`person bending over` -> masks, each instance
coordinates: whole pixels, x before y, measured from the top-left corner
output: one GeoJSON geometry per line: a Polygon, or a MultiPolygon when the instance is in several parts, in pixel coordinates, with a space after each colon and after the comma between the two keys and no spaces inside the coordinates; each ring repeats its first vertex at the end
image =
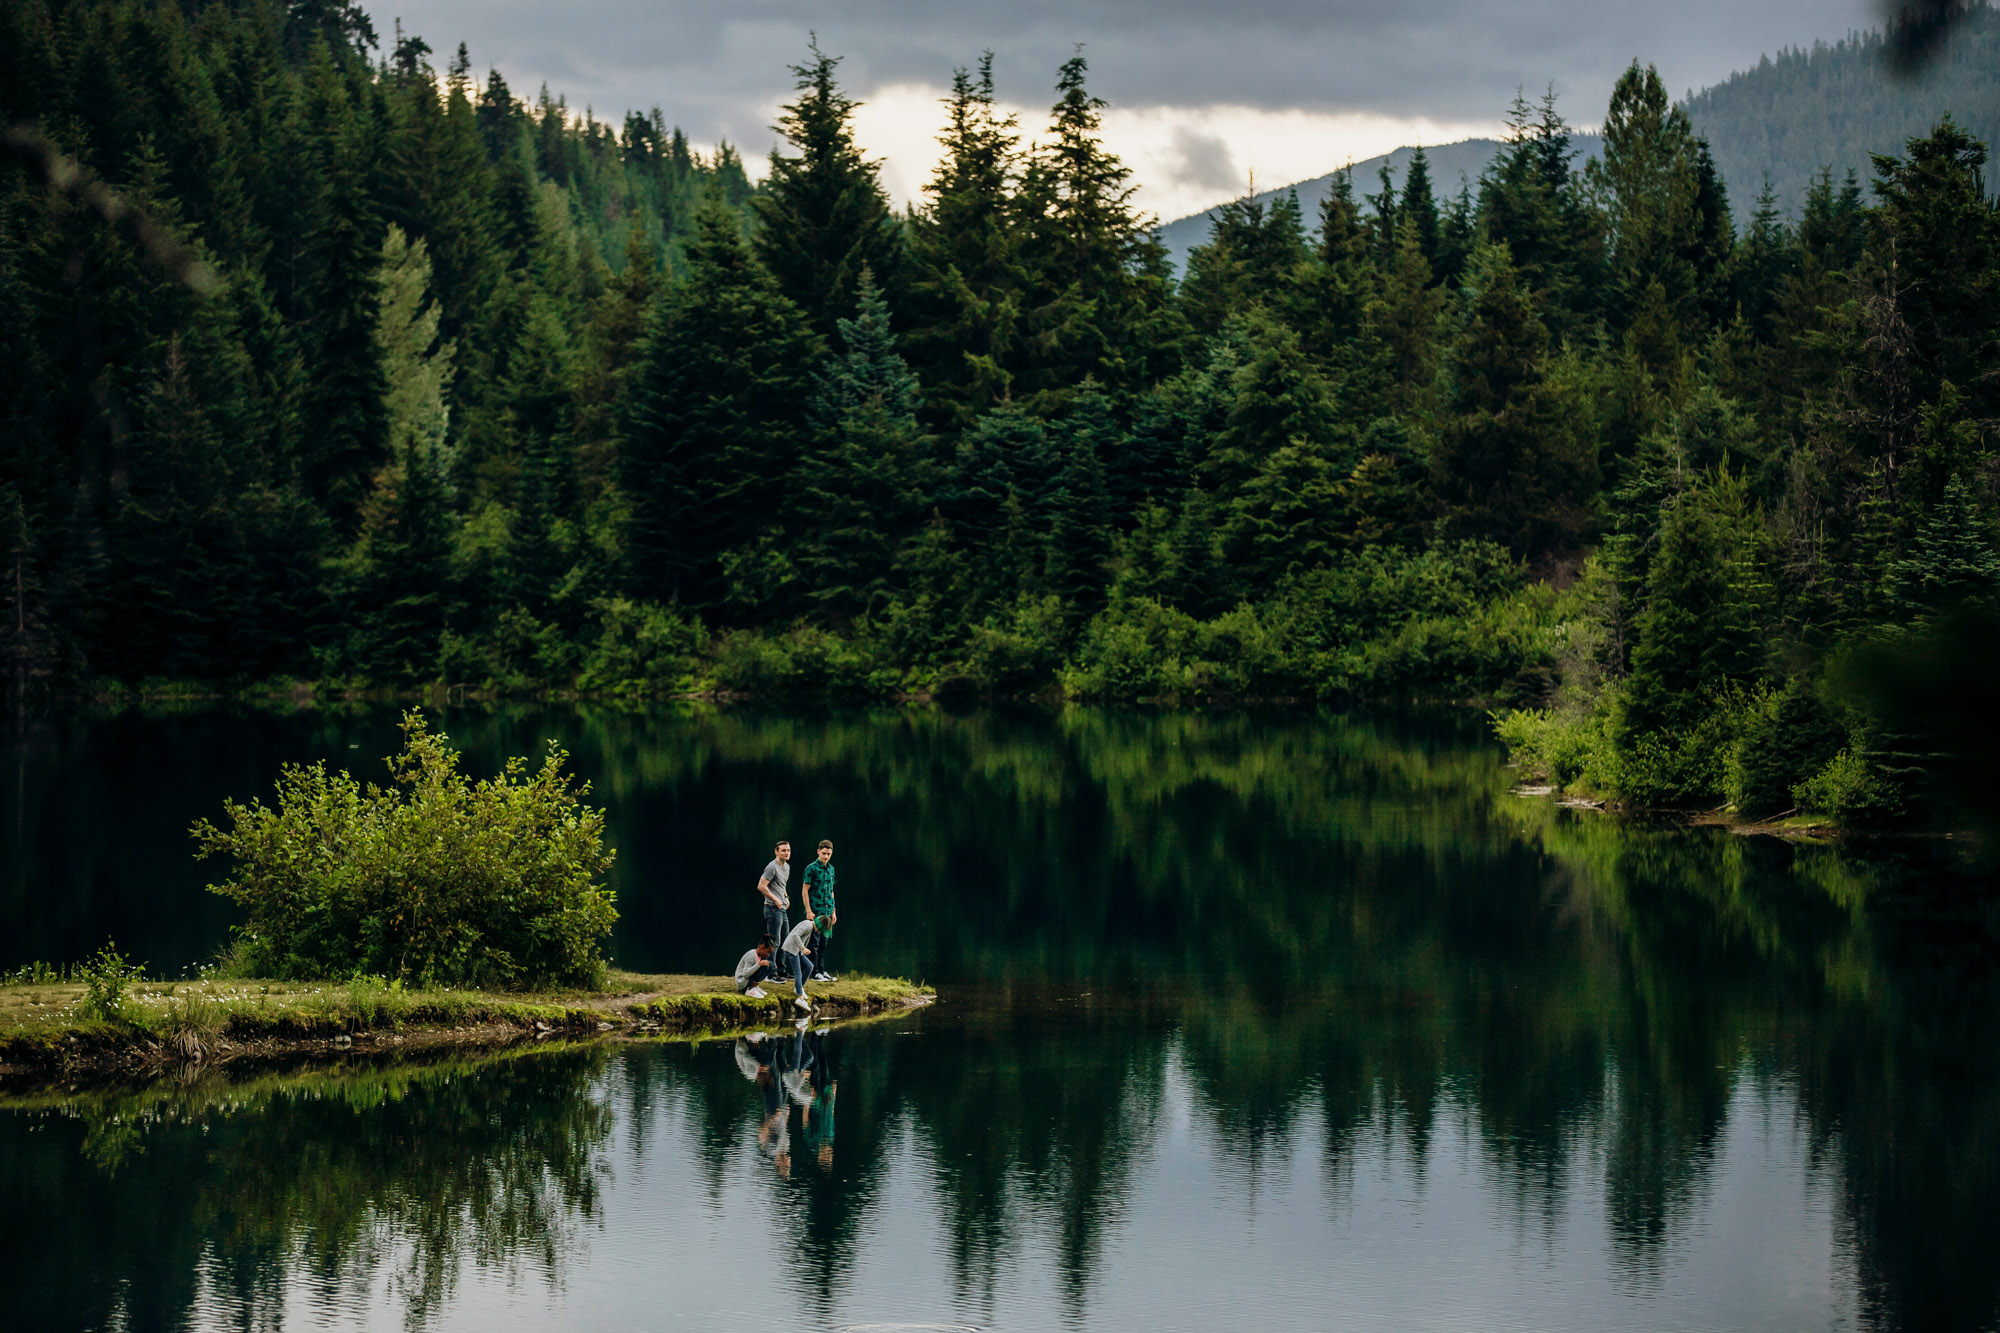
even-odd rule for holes
{"type": "Polygon", "coordinates": [[[825,918],[806,917],[794,926],[782,945],[784,966],[791,973],[795,986],[795,1006],[803,1011],[811,1012],[813,1005],[806,992],[806,982],[810,973],[811,948],[808,941],[815,931],[816,921],[823,922],[825,918]]]}

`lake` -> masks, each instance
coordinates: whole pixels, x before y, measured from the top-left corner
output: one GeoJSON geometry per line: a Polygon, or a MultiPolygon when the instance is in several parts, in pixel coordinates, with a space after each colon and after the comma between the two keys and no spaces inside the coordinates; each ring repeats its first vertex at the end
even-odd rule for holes
{"type": "MultiPolygon", "coordinates": [[[[635,970],[724,972],[757,928],[753,884],[774,840],[835,840],[843,920],[836,967],[935,982],[944,998],[928,1011],[760,1040],[526,1046],[491,1056],[197,1073],[142,1086],[37,1086],[0,1094],[0,1323],[10,1329],[443,1329],[953,1326],[999,1329],[1991,1329],[2000,1326],[2000,993],[2000,907],[1948,843],[1818,847],[1610,817],[1518,795],[1478,715],[1071,710],[789,710],[539,706],[444,710],[438,720],[480,773],[559,741],[607,811],[621,916],[610,951],[635,970]]],[[[226,798],[267,794],[280,763],[323,759],[374,776],[397,739],[392,709],[134,711],[37,723],[0,743],[0,967],[82,957],[108,939],[168,975],[211,957],[232,921],[185,833],[226,798]]]]}

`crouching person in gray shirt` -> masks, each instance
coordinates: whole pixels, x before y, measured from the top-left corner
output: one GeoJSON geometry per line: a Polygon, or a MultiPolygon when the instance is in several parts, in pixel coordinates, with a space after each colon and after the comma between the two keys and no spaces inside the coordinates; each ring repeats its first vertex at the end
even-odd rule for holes
{"type": "Polygon", "coordinates": [[[757,983],[778,975],[771,960],[777,942],[768,934],[763,936],[758,945],[744,954],[736,966],[734,976],[736,990],[753,998],[765,998],[765,993],[757,983]]]}

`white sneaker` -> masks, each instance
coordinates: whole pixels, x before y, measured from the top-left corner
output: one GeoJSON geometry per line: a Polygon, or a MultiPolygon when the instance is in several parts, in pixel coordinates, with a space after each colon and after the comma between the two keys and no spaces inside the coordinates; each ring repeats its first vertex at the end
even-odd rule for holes
{"type": "Polygon", "coordinates": [[[800,995],[795,998],[795,1006],[804,1011],[810,1012],[814,1006],[811,1001],[806,995],[800,995]]]}
{"type": "Polygon", "coordinates": [[[753,986],[744,993],[749,997],[755,999],[759,999],[766,998],[766,992],[759,987],[753,986]]]}

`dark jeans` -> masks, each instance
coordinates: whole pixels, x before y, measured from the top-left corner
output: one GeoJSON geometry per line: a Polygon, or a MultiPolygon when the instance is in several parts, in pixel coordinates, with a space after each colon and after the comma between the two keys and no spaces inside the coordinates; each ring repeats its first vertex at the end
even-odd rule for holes
{"type": "Polygon", "coordinates": [[[828,958],[830,940],[815,930],[810,936],[808,946],[812,951],[812,970],[815,974],[822,973],[831,975],[832,971],[828,958]]]}
{"type": "Polygon", "coordinates": [[[745,993],[750,989],[757,986],[764,980],[774,978],[777,974],[771,963],[767,962],[761,965],[745,980],[738,983],[739,993],[745,993]]]}
{"type": "Polygon", "coordinates": [[[763,905],[763,914],[764,932],[772,936],[774,945],[781,947],[789,929],[786,909],[777,908],[766,902],[763,905]]]}
{"type": "Polygon", "coordinates": [[[796,995],[804,995],[806,991],[806,981],[810,973],[810,966],[804,956],[781,950],[781,956],[785,963],[787,971],[794,979],[796,995]]]}

